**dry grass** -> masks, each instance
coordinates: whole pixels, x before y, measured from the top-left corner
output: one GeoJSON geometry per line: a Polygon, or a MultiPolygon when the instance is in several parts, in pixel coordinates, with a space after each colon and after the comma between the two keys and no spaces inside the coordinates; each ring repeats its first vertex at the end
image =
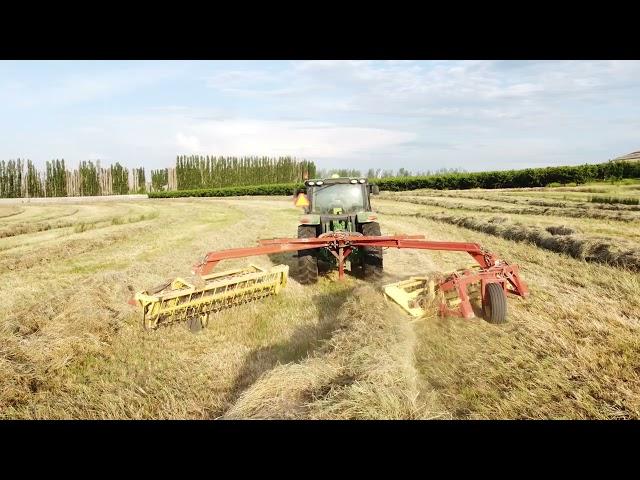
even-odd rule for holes
{"type": "Polygon", "coordinates": [[[554,252],[566,254],[585,261],[603,263],[640,272],[640,246],[634,243],[611,239],[590,237],[581,235],[573,235],[573,230],[565,226],[551,226],[544,229],[534,226],[508,222],[504,217],[493,217],[487,220],[475,217],[459,216],[440,213],[416,213],[412,214],[384,212],[384,213],[397,216],[425,218],[455,225],[519,242],[529,242],[537,246],[554,252]]]}
{"type": "MultiPolygon", "coordinates": [[[[258,237],[290,235],[298,212],[286,201],[243,200],[232,202],[214,200],[152,202],[158,217],[145,225],[122,223],[98,229],[79,229],[61,239],[45,237],[31,256],[15,255],[3,278],[16,284],[14,292],[0,300],[0,311],[5,317],[0,335],[2,370],[0,400],[2,415],[9,418],[216,418],[224,415],[241,395],[261,377],[282,365],[306,361],[315,350],[341,337],[341,322],[348,320],[348,335],[333,349],[347,366],[365,353],[350,395],[336,397],[336,412],[324,415],[333,418],[373,414],[374,406],[389,402],[378,416],[435,416],[418,397],[417,380],[412,377],[412,331],[400,315],[378,318],[378,322],[392,322],[379,332],[375,323],[367,338],[366,308],[359,312],[360,319],[342,312],[354,312],[370,301],[376,308],[385,303],[378,294],[366,289],[353,306],[353,279],[343,285],[326,279],[317,286],[302,288],[292,280],[284,295],[221,313],[201,335],[193,335],[181,324],[148,334],[140,328],[138,311],[126,304],[130,287],[138,290],[175,275],[184,275],[196,257],[206,250],[252,244],[258,237]],[[355,397],[361,387],[362,411],[347,406],[355,397]],[[377,390],[373,384],[387,375],[388,391],[377,390]],[[361,342],[348,349],[349,342],[357,339],[361,342]],[[376,341],[363,350],[368,338],[376,341]],[[364,397],[369,395],[371,405],[366,407],[364,397]],[[247,219],[244,211],[253,213],[247,219]]],[[[320,383],[317,391],[311,392],[317,402],[323,401],[320,383]]],[[[278,257],[272,260],[296,265],[290,257],[278,257]]],[[[229,269],[242,262],[228,262],[229,269]]],[[[327,394],[336,394],[329,384],[327,394]]],[[[257,263],[270,264],[265,257],[257,263]]]]}
{"type": "MultiPolygon", "coordinates": [[[[388,232],[425,233],[434,240],[452,239],[479,242],[509,261],[518,262],[532,295],[525,300],[514,298],[509,300],[509,322],[498,326],[475,320],[429,318],[416,323],[416,367],[445,409],[455,418],[640,418],[640,412],[640,310],[640,279],[636,273],[598,264],[591,264],[521,243],[422,218],[392,217],[381,215],[388,232]]],[[[386,260],[392,274],[413,275],[420,272],[458,268],[469,263],[464,255],[441,252],[389,251],[386,260]]]]}
{"type": "Polygon", "coordinates": [[[16,236],[43,231],[73,226],[76,222],[66,219],[78,214],[78,208],[70,208],[62,209],[45,214],[28,214],[33,212],[23,208],[15,214],[17,218],[4,219],[0,225],[0,238],[16,236]]]}
{"type": "MultiPolygon", "coordinates": [[[[147,333],[141,328],[138,310],[126,304],[131,289],[139,290],[188,273],[195,259],[208,250],[254,245],[255,239],[294,235],[297,215],[290,199],[184,199],[77,205],[21,205],[21,212],[0,221],[0,228],[9,228],[13,222],[55,222],[61,216],[74,225],[0,238],[0,282],[12,288],[0,295],[0,418],[601,418],[640,418],[640,283],[637,273],[554,253],[530,243],[500,237],[424,217],[396,215],[434,212],[433,208],[377,199],[383,233],[423,233],[435,240],[477,241],[520,267],[533,295],[527,299],[509,301],[509,323],[498,327],[479,320],[427,318],[412,322],[397,306],[383,299],[379,288],[350,277],[340,284],[332,273],[314,286],[300,286],[293,278],[281,295],[218,314],[206,330],[194,336],[182,324],[147,333]],[[79,224],[96,225],[83,231],[79,224]]],[[[467,266],[469,258],[461,253],[387,250],[385,254],[385,277],[382,284],[421,274],[467,266]]],[[[592,234],[602,227],[583,218],[532,225],[549,238],[562,239],[592,234]],[[549,226],[563,227],[550,233],[549,226]]],[[[281,262],[296,266],[290,255],[251,258],[262,267],[281,262]]],[[[633,224],[610,222],[622,236],[635,233],[633,224]]],[[[238,259],[218,268],[233,268],[247,263],[238,259]]],[[[522,221],[534,222],[543,217],[522,216],[522,221]]],[[[514,223],[509,215],[503,226],[514,223]]]]}
{"type": "Polygon", "coordinates": [[[5,219],[12,216],[20,214],[24,211],[24,209],[17,206],[12,205],[10,206],[0,206],[0,218],[4,218],[5,219]]]}
{"type": "MultiPolygon", "coordinates": [[[[605,237],[619,240],[623,243],[629,241],[640,243],[640,222],[621,222],[614,220],[600,220],[588,218],[562,217],[556,217],[548,215],[542,215],[503,213],[497,214],[488,210],[484,211],[436,207],[403,202],[398,202],[381,198],[378,203],[382,209],[397,213],[404,213],[409,214],[422,213],[431,215],[436,214],[442,214],[458,216],[472,216],[479,220],[488,221],[498,216],[508,222],[543,228],[551,227],[562,225],[572,229],[576,232],[589,236],[598,237],[605,237]]],[[[482,201],[477,202],[482,206],[482,201]]]]}
{"type": "MultiPolygon", "coordinates": [[[[484,200],[512,204],[528,205],[545,207],[589,209],[589,210],[640,211],[640,206],[636,205],[609,203],[588,203],[593,201],[593,197],[589,197],[586,202],[583,197],[576,197],[568,195],[562,195],[563,200],[556,200],[541,198],[537,198],[546,192],[538,192],[538,197],[533,197],[523,196],[521,191],[518,195],[510,194],[505,194],[502,190],[489,192],[485,191],[469,190],[452,191],[430,190],[415,190],[417,191],[399,192],[385,192],[382,198],[413,197],[429,197],[464,198],[476,200],[484,200]]],[[[533,192],[528,192],[529,195],[533,192]]]]}
{"type": "Polygon", "coordinates": [[[402,313],[390,305],[369,285],[354,290],[335,318],[335,333],[314,353],[300,362],[280,365],[262,377],[242,394],[225,416],[229,418],[245,418],[386,419],[436,418],[449,416],[437,404],[435,397],[419,379],[413,356],[416,339],[414,331],[402,313]]]}
{"type": "Polygon", "coordinates": [[[553,235],[570,235],[575,233],[577,232],[573,229],[564,225],[561,225],[557,226],[549,226],[545,228],[546,231],[553,235]]]}
{"type": "Polygon", "coordinates": [[[397,195],[395,196],[387,196],[384,198],[391,198],[397,201],[445,208],[480,212],[501,213],[521,215],[542,215],[556,217],[567,217],[612,220],[627,222],[636,222],[640,221],[640,216],[637,212],[615,211],[605,211],[594,208],[576,208],[564,207],[560,208],[544,206],[540,207],[533,205],[518,207],[506,206],[497,201],[492,202],[477,200],[476,199],[453,202],[451,198],[445,198],[441,199],[435,198],[404,195],[397,195]]]}

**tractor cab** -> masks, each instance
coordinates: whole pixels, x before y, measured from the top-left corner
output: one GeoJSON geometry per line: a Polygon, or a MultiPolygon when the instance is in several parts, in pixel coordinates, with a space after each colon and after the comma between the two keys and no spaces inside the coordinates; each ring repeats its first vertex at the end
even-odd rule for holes
{"type": "Polygon", "coordinates": [[[372,211],[370,200],[370,195],[379,193],[378,185],[372,185],[364,178],[335,177],[327,179],[310,179],[305,182],[305,187],[296,193],[306,193],[303,218],[299,222],[303,225],[317,225],[319,234],[334,231],[355,232],[360,231],[359,225],[371,222],[377,218],[372,211]]]}
{"type": "MultiPolygon", "coordinates": [[[[371,209],[370,194],[378,195],[379,191],[378,186],[369,184],[366,178],[333,177],[328,179],[312,179],[305,181],[305,188],[299,190],[296,205],[304,207],[304,213],[298,226],[298,238],[315,238],[333,233],[343,233],[368,237],[381,235],[380,227],[377,221],[377,216],[371,209]]],[[[298,273],[300,283],[311,283],[317,280],[319,263],[330,268],[336,265],[336,257],[325,248],[305,250],[298,252],[298,273]]],[[[349,258],[349,268],[352,272],[357,271],[365,278],[379,278],[382,274],[383,265],[382,248],[377,247],[354,248],[349,258]]]]}

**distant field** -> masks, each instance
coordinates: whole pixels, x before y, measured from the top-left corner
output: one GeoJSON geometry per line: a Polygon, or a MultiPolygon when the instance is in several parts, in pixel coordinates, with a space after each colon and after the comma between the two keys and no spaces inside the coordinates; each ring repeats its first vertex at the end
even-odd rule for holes
{"type": "Polygon", "coordinates": [[[130,195],[117,195],[89,196],[81,197],[77,196],[65,197],[49,197],[27,198],[0,198],[0,208],[6,205],[27,204],[40,204],[63,203],[75,203],[98,202],[102,202],[106,201],[113,202],[118,202],[132,200],[141,200],[149,197],[145,194],[132,194],[130,195]]]}
{"type": "Polygon", "coordinates": [[[291,280],[281,295],[220,313],[201,334],[193,335],[181,324],[146,333],[141,327],[139,310],[127,304],[130,293],[178,276],[188,277],[192,263],[206,251],[253,245],[258,238],[295,235],[299,212],[289,197],[147,199],[123,201],[46,204],[0,203],[0,281],[5,287],[0,298],[0,418],[640,418],[640,221],[640,211],[632,204],[592,202],[591,197],[640,198],[640,184],[599,184],[560,188],[483,190],[418,190],[374,196],[383,233],[422,233],[432,240],[476,241],[507,260],[518,263],[532,293],[530,299],[509,299],[509,323],[497,326],[484,321],[431,317],[414,321],[382,296],[380,286],[403,278],[468,266],[470,258],[465,254],[388,249],[385,253],[385,277],[375,286],[349,276],[340,283],[333,272],[314,286],[302,286],[295,281],[295,260],[289,255],[227,261],[218,269],[235,268],[251,261],[264,267],[283,262],[291,266],[291,280]]]}

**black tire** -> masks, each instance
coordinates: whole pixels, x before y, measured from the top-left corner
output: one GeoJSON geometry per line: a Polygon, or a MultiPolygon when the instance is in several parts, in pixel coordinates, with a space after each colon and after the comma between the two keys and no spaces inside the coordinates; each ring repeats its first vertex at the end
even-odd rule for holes
{"type": "Polygon", "coordinates": [[[187,319],[187,326],[190,331],[195,334],[201,332],[204,327],[201,319],[200,316],[196,315],[191,317],[187,319]]]}
{"type": "Polygon", "coordinates": [[[483,302],[484,319],[493,324],[502,324],[506,322],[507,308],[506,296],[500,283],[489,283],[486,287],[486,292],[483,302]]]}
{"type": "MultiPolygon", "coordinates": [[[[318,265],[317,252],[314,250],[302,250],[298,252],[298,281],[302,284],[309,284],[317,282],[318,276],[318,265]]],[[[317,237],[317,230],[315,226],[300,225],[298,228],[298,238],[313,238],[317,237]]]]}
{"type": "MultiPolygon", "coordinates": [[[[364,247],[363,251],[361,269],[363,279],[376,280],[382,277],[383,271],[383,252],[381,247],[364,247]]],[[[381,236],[380,225],[376,222],[369,223],[361,224],[361,233],[365,236],[381,236]]]]}

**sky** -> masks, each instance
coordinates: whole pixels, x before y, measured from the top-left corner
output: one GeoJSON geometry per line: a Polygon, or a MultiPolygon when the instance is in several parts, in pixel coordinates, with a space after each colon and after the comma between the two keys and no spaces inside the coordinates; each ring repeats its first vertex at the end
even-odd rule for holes
{"type": "Polygon", "coordinates": [[[0,159],[30,159],[40,166],[53,158],[63,158],[72,168],[82,160],[101,160],[103,165],[118,162],[129,167],[160,168],[174,166],[176,155],[288,155],[315,161],[318,168],[393,169],[404,168],[415,171],[455,168],[473,171],[601,162],[640,149],[640,61],[335,61],[0,61],[0,159]]]}

